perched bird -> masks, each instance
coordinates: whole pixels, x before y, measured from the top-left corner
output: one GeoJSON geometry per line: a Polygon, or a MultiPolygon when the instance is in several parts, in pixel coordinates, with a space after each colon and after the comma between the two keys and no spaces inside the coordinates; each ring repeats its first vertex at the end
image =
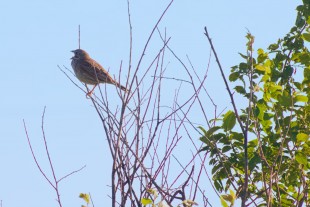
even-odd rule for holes
{"type": "Polygon", "coordinates": [[[94,85],[93,89],[88,92],[87,95],[90,96],[98,84],[103,83],[113,84],[119,87],[123,90],[127,92],[128,90],[123,86],[111,77],[108,73],[101,65],[91,58],[87,52],[81,49],[77,49],[72,51],[75,55],[71,58],[72,60],[71,65],[75,73],[77,78],[82,82],[86,84],[89,84],[94,85]]]}

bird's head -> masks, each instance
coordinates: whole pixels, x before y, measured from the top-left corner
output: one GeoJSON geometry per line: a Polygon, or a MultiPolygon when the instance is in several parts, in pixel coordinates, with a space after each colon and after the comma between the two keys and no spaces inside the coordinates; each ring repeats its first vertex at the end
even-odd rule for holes
{"type": "Polygon", "coordinates": [[[90,57],[89,56],[89,54],[85,51],[81,49],[78,49],[70,51],[74,53],[74,57],[70,58],[73,59],[74,58],[75,59],[84,58],[82,59],[90,57]]]}

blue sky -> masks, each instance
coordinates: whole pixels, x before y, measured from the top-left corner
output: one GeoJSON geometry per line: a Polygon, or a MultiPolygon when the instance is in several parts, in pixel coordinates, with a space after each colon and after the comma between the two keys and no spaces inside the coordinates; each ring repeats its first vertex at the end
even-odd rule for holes
{"type": "MultiPolygon", "coordinates": [[[[126,0],[118,1],[95,0],[85,1],[79,0],[51,1],[29,0],[0,1],[0,25],[2,72],[0,84],[1,89],[0,126],[0,161],[2,168],[0,175],[0,198],[4,207],[33,206],[31,207],[57,206],[54,192],[41,175],[35,165],[26,141],[22,120],[25,119],[33,146],[44,169],[49,170],[43,148],[40,129],[42,110],[46,106],[45,126],[48,142],[57,174],[61,176],[81,167],[86,164],[87,168],[67,179],[60,184],[63,202],[63,206],[78,206],[82,204],[78,196],[80,192],[92,192],[97,207],[108,203],[110,169],[109,152],[101,124],[90,102],[64,75],[56,65],[65,66],[71,69],[70,59],[73,55],[70,51],[77,48],[77,27],[81,24],[81,48],[87,50],[93,58],[97,60],[113,74],[117,74],[120,62],[128,63],[129,35],[128,31],[127,4],[126,0]]],[[[248,28],[255,37],[255,49],[264,48],[286,34],[295,21],[295,8],[302,1],[280,0],[247,1],[243,0],[227,1],[175,1],[159,26],[161,30],[167,29],[167,34],[171,39],[169,44],[178,55],[185,60],[187,54],[198,71],[205,69],[210,50],[203,28],[207,26],[227,76],[231,66],[238,64],[241,60],[237,52],[245,52],[245,36],[248,28]]],[[[133,30],[133,65],[135,65],[150,32],[161,13],[169,1],[149,1],[131,1],[131,11],[133,30]]],[[[221,110],[230,103],[213,58],[206,86],[210,94],[221,110]]],[[[155,37],[151,44],[150,51],[155,50],[162,43],[155,37]]],[[[220,201],[211,199],[212,206],[220,206],[220,201]]],[[[169,76],[182,75],[172,69],[169,76]]],[[[115,95],[115,88],[110,86],[108,92],[115,95]]],[[[171,57],[171,68],[177,61],[171,57]]],[[[110,101],[116,105],[121,103],[114,99],[110,101]]]]}

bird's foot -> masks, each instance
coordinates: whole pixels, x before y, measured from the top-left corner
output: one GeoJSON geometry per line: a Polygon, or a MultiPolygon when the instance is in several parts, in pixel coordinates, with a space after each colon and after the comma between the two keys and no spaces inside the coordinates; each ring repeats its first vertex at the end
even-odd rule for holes
{"type": "Polygon", "coordinates": [[[91,98],[93,91],[89,91],[86,95],[87,100],[88,99],[91,98]]]}

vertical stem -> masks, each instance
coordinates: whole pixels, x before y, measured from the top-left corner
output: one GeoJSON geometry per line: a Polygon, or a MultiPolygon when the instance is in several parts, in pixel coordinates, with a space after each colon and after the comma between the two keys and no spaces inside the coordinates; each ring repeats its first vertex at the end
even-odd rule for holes
{"type": "Polygon", "coordinates": [[[80,26],[79,24],[78,31],[78,40],[79,50],[80,48],[80,26]]]}
{"type": "Polygon", "coordinates": [[[248,132],[252,108],[253,90],[253,57],[252,59],[253,51],[253,46],[254,38],[249,32],[247,35],[248,40],[247,47],[247,54],[249,58],[248,60],[248,64],[250,67],[249,74],[250,92],[248,110],[247,120],[246,122],[244,140],[244,160],[245,158],[244,165],[244,169],[245,175],[243,188],[242,201],[242,207],[245,207],[246,205],[247,196],[248,192],[248,176],[249,178],[248,171],[248,132]]]}
{"type": "Polygon", "coordinates": [[[238,116],[238,112],[236,104],[234,99],[233,94],[231,91],[224,73],[224,71],[222,67],[219,59],[217,55],[216,51],[212,42],[212,40],[208,33],[207,28],[206,26],[205,29],[205,34],[208,40],[211,47],[211,49],[214,55],[219,68],[221,73],[222,78],[225,84],[225,86],[231,100],[232,105],[238,122],[244,136],[244,137],[246,136],[245,129],[243,125],[239,115],[238,116]]]}

